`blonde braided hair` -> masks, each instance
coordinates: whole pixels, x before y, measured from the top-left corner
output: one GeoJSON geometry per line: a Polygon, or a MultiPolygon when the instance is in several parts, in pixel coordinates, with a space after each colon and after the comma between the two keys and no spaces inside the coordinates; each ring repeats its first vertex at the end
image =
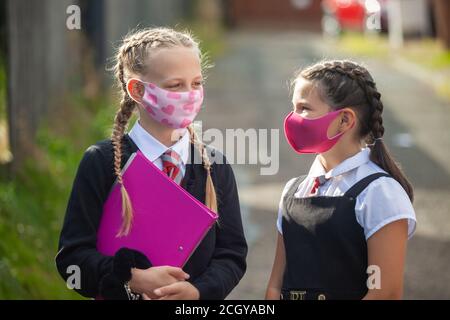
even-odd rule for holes
{"type": "MultiPolygon", "coordinates": [[[[147,67],[148,56],[152,51],[160,48],[179,47],[185,47],[197,50],[204,70],[210,67],[206,58],[202,53],[196,40],[186,31],[178,31],[168,28],[149,28],[132,32],[124,38],[115,58],[115,64],[113,68],[116,78],[121,89],[122,97],[118,111],[116,113],[111,137],[114,155],[114,172],[121,189],[122,203],[122,214],[123,220],[121,228],[116,236],[123,236],[128,234],[132,226],[133,214],[133,210],[130,198],[126,189],[123,183],[121,171],[122,153],[122,139],[128,126],[128,122],[132,115],[136,107],[136,102],[128,95],[126,81],[131,75],[145,75],[145,71],[147,67]]],[[[190,125],[188,128],[192,143],[201,151],[203,165],[207,173],[205,196],[205,205],[213,211],[217,213],[217,201],[216,194],[211,175],[211,163],[207,154],[206,148],[203,143],[199,140],[193,128],[190,125]]]]}
{"type": "Polygon", "coordinates": [[[191,143],[193,143],[201,153],[202,161],[203,166],[207,173],[206,183],[205,198],[205,205],[213,211],[217,213],[218,212],[217,203],[217,198],[214,186],[211,175],[211,163],[207,153],[206,147],[205,146],[198,137],[194,130],[192,124],[188,128],[190,135],[191,139],[191,143]]]}

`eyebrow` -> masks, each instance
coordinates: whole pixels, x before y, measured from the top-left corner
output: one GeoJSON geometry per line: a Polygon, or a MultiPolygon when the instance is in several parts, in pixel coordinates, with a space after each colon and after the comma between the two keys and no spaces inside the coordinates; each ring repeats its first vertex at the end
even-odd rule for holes
{"type": "Polygon", "coordinates": [[[311,106],[310,104],[306,102],[299,101],[294,103],[295,105],[296,106],[301,105],[309,107],[311,107],[311,106]]]}
{"type": "MultiPolygon", "coordinates": [[[[163,80],[163,82],[176,81],[184,81],[184,78],[179,77],[176,77],[172,78],[167,78],[163,80]]],[[[202,79],[203,79],[203,76],[201,75],[196,76],[193,80],[202,79]]]]}

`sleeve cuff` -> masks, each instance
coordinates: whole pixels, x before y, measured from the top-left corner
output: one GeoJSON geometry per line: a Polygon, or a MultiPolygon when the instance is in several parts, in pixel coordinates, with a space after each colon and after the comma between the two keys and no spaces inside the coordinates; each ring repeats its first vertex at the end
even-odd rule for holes
{"type": "Polygon", "coordinates": [[[216,290],[206,283],[202,281],[203,282],[196,282],[194,281],[190,283],[199,291],[199,300],[222,300],[226,297],[221,297],[219,290],[216,290]]]}
{"type": "Polygon", "coordinates": [[[131,280],[131,268],[147,269],[153,266],[147,257],[138,251],[127,248],[121,248],[115,255],[113,259],[112,271],[101,278],[99,288],[99,293],[103,299],[114,300],[121,300],[123,299],[128,300],[128,296],[124,286],[125,283],[131,280]]]}
{"type": "Polygon", "coordinates": [[[394,216],[384,220],[366,233],[366,240],[367,240],[374,234],[382,228],[387,225],[393,222],[398,220],[407,219],[408,223],[408,239],[411,239],[412,236],[415,231],[416,225],[416,220],[412,217],[409,215],[398,215],[394,216]]]}

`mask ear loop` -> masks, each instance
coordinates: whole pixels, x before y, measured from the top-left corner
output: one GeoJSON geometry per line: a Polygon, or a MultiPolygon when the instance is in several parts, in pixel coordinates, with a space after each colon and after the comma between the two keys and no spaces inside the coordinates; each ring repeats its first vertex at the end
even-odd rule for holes
{"type": "MultiPolygon", "coordinates": [[[[353,121],[353,122],[350,127],[347,131],[337,133],[336,135],[330,138],[329,139],[327,135],[327,138],[330,140],[332,140],[346,133],[346,132],[354,127],[356,121],[353,121]]],[[[342,111],[342,109],[338,109],[340,110],[336,110],[338,111],[342,111]]]]}

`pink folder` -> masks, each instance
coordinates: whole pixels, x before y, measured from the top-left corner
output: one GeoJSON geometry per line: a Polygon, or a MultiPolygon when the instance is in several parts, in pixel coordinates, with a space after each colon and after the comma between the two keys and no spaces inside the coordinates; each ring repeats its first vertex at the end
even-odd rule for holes
{"type": "Polygon", "coordinates": [[[113,256],[120,248],[125,247],[137,250],[146,255],[154,266],[168,265],[178,267],[183,267],[200,242],[218,218],[217,214],[212,211],[172,180],[149,160],[139,150],[132,154],[122,171],[124,184],[129,194],[133,208],[134,217],[132,227],[128,236],[116,237],[122,223],[120,185],[115,183],[103,208],[103,213],[97,235],[97,250],[102,254],[113,256]]]}

